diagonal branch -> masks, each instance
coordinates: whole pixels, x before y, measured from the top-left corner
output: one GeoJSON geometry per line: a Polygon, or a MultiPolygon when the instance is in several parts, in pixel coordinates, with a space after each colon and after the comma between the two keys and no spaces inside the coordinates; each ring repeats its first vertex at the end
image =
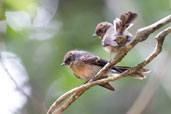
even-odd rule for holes
{"type": "MultiPolygon", "coordinates": [[[[157,40],[157,44],[154,51],[149,57],[139,64],[131,69],[125,72],[117,77],[113,76],[114,77],[110,77],[103,80],[99,80],[95,81],[92,83],[89,84],[91,85],[85,85],[85,87],[82,87],[79,89],[84,88],[82,89],[86,88],[86,90],[91,87],[95,85],[103,84],[108,82],[120,79],[126,76],[131,75],[138,71],[138,70],[142,68],[149,63],[161,52],[164,39],[167,34],[171,33],[171,27],[170,27],[166,29],[160,33],[159,34],[156,38],[157,40]]],[[[72,101],[70,98],[65,104],[60,107],[62,111],[66,109],[72,102],[72,101]]],[[[79,92],[77,96],[80,95],[81,92],[79,92]]],[[[73,99],[77,98],[75,94],[74,96],[75,98],[73,99]]]]}
{"type": "MultiPolygon", "coordinates": [[[[155,72],[157,73],[153,72],[155,73],[155,77],[151,77],[151,78],[144,88],[143,89],[140,94],[131,107],[127,113],[127,114],[131,114],[135,113],[138,114],[142,113],[149,103],[152,98],[152,97],[155,93],[160,84],[160,82],[161,82],[163,78],[162,77],[169,69],[168,65],[169,66],[171,63],[171,61],[169,57],[168,57],[164,59],[162,65],[161,64],[157,67],[156,71],[159,71],[161,68],[161,66],[165,66],[165,69],[164,69],[159,72],[155,72]],[[168,64],[169,62],[170,64],[168,64]],[[154,89],[151,89],[152,88],[154,89]]],[[[163,40],[162,39],[164,40],[165,35],[169,33],[169,30],[165,29],[165,30],[158,34],[156,37],[159,41],[159,39],[163,40]]],[[[162,48],[162,44],[161,46],[159,51],[161,51],[162,48]]],[[[170,28],[170,34],[171,32],[171,26],[170,28]]]]}
{"type": "Polygon", "coordinates": [[[130,43],[124,48],[123,49],[123,50],[118,53],[116,57],[112,60],[111,61],[111,62],[105,65],[96,75],[94,80],[98,79],[100,77],[111,69],[113,65],[114,65],[121,61],[124,57],[136,44],[145,40],[149,37],[148,36],[156,30],[171,22],[171,15],[170,15],[166,17],[153,24],[146,27],[142,28],[138,30],[137,31],[136,35],[133,41],[130,43]]]}
{"type": "Polygon", "coordinates": [[[63,111],[71,104],[88,89],[93,86],[106,83],[112,81],[117,80],[132,74],[136,72],[150,62],[161,52],[163,43],[165,36],[171,32],[171,28],[170,27],[161,32],[156,38],[158,42],[154,51],[150,56],[141,63],[134,67],[129,70],[126,71],[119,75],[120,76],[114,77],[114,76],[99,80],[97,80],[97,79],[110,70],[111,67],[121,61],[128,52],[138,43],[143,41],[147,39],[149,35],[158,29],[171,22],[171,15],[168,16],[151,25],[140,29],[138,30],[137,31],[136,35],[133,41],[126,46],[123,50],[118,53],[114,59],[113,59],[100,70],[94,77],[95,78],[91,80],[86,84],[82,85],[67,92],[57,99],[52,105],[49,109],[48,113],[46,114],[56,114],[54,113],[56,109],[63,111]],[[59,104],[60,104],[67,98],[72,95],[73,93],[74,95],[60,107],[58,109],[57,108],[59,104]]]}

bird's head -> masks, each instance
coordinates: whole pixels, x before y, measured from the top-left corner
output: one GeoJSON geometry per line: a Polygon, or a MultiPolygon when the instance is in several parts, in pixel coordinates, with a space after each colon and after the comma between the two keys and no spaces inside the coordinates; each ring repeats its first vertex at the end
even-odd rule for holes
{"type": "Polygon", "coordinates": [[[102,39],[105,34],[109,28],[113,26],[111,23],[107,22],[102,22],[100,23],[96,26],[95,33],[94,32],[93,37],[97,37],[101,39],[102,39]]]}
{"type": "Polygon", "coordinates": [[[73,51],[70,51],[65,54],[63,63],[60,65],[63,65],[61,66],[66,65],[70,67],[73,63],[75,60],[75,53],[77,52],[73,51]]]}

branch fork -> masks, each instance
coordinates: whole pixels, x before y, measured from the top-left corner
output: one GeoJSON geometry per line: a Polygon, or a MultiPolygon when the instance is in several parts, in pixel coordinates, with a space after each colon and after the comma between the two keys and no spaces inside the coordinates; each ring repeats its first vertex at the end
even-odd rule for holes
{"type": "Polygon", "coordinates": [[[112,81],[118,80],[123,78],[129,75],[133,74],[151,62],[155,57],[159,55],[159,54],[162,50],[163,43],[166,36],[170,33],[171,33],[171,26],[165,29],[159,33],[157,35],[155,38],[157,41],[154,51],[143,61],[130,69],[124,72],[117,76],[113,76],[103,79],[98,80],[100,77],[111,69],[113,65],[115,65],[123,59],[127,53],[139,43],[144,41],[149,38],[149,35],[167,24],[171,23],[171,15],[170,15],[166,17],[153,24],[143,28],[141,28],[138,30],[137,31],[133,41],[131,42],[126,46],[108,63],[93,77],[96,77],[92,79],[87,83],[75,88],[70,90],[62,95],[52,104],[47,113],[48,114],[59,114],[67,108],[77,99],[87,90],[92,87],[96,85],[103,84],[112,81]],[[63,105],[59,106],[62,102],[68,98],[70,96],[71,96],[63,105]]]}

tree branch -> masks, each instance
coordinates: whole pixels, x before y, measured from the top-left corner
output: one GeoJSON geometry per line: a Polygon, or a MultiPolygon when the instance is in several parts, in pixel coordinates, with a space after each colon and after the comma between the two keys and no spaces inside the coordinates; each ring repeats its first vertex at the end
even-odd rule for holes
{"type": "Polygon", "coordinates": [[[113,59],[107,64],[95,75],[93,79],[88,82],[88,83],[75,88],[67,92],[57,99],[52,105],[49,109],[48,113],[46,114],[56,114],[54,113],[56,109],[59,110],[63,111],[88,89],[93,86],[106,83],[112,81],[120,79],[129,75],[133,74],[153,60],[157,55],[161,52],[163,43],[165,36],[171,32],[171,28],[170,27],[166,29],[157,35],[156,40],[157,38],[157,43],[156,47],[154,51],[149,57],[139,64],[132,68],[124,72],[118,76],[112,76],[104,79],[98,80],[97,79],[99,78],[109,71],[111,67],[121,61],[128,52],[138,43],[143,41],[147,39],[149,35],[158,29],[171,22],[171,15],[168,16],[151,25],[137,30],[136,35],[133,41],[131,42],[117,54],[115,58],[113,59]],[[61,107],[57,108],[59,104],[60,104],[67,98],[72,95],[73,94],[74,94],[71,98],[64,103],[61,107]]]}
{"type": "Polygon", "coordinates": [[[107,64],[98,72],[93,80],[97,80],[98,78],[102,76],[111,69],[113,65],[114,65],[121,61],[124,57],[136,44],[145,40],[149,37],[148,36],[156,30],[159,29],[165,25],[171,22],[171,15],[170,15],[166,17],[153,24],[146,27],[142,28],[138,30],[137,29],[136,35],[133,41],[130,43],[117,54],[116,57],[107,64]]]}

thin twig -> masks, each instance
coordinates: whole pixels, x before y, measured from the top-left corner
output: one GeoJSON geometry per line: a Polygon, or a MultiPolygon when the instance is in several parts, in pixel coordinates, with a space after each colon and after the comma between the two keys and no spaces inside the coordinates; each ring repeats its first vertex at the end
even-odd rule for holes
{"type": "Polygon", "coordinates": [[[49,109],[48,113],[46,114],[52,114],[58,106],[60,104],[68,97],[73,94],[76,93],[75,95],[74,95],[60,107],[58,108],[61,109],[63,111],[82,94],[89,88],[95,85],[107,83],[107,82],[117,80],[129,75],[130,75],[136,72],[140,69],[142,68],[157,56],[160,52],[162,48],[161,48],[163,44],[164,38],[165,36],[170,33],[170,28],[169,28],[163,32],[161,34],[162,37],[157,38],[157,45],[155,51],[145,60],[141,63],[129,70],[128,70],[121,74],[117,77],[109,77],[104,79],[98,80],[97,79],[107,72],[111,67],[121,61],[124,57],[136,44],[145,40],[149,37],[148,36],[156,30],[167,24],[171,22],[171,15],[168,16],[153,24],[149,26],[142,28],[138,30],[135,37],[133,41],[126,46],[121,52],[117,54],[115,58],[113,59],[107,64],[96,74],[94,79],[89,81],[87,84],[82,85],[67,92],[57,99],[52,105],[49,109]],[[164,33],[165,35],[163,35],[164,33]]]}

